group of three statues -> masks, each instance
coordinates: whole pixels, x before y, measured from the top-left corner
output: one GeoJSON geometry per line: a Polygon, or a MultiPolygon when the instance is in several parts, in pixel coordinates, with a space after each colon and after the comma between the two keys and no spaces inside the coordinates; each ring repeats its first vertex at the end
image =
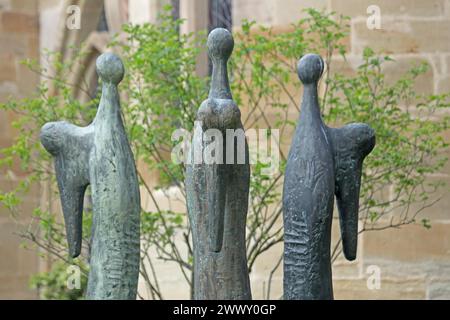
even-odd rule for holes
{"type": "MultiPolygon", "coordinates": [[[[82,237],[82,217],[84,193],[89,184],[92,190],[93,216],[89,277],[86,298],[91,299],[136,299],[139,270],[140,240],[139,222],[140,209],[140,196],[135,164],[122,121],[117,86],[124,76],[124,68],[120,58],[110,53],[105,53],[97,59],[97,71],[102,81],[102,94],[97,114],[93,122],[88,127],[79,127],[63,121],[48,123],[41,129],[41,141],[47,151],[53,155],[65,222],[70,256],[75,257],[80,254],[82,237]]],[[[317,55],[309,54],[302,57],[298,64],[298,75],[304,86],[304,91],[300,117],[290,150],[285,174],[283,195],[284,239],[284,299],[333,299],[330,253],[331,227],[335,195],[339,211],[343,250],[347,259],[354,260],[356,255],[359,189],[363,158],[374,148],[375,138],[373,130],[365,124],[350,124],[338,129],[328,127],[322,122],[318,101],[317,84],[323,72],[323,60],[317,55]]],[[[251,299],[251,293],[246,254],[245,237],[250,175],[247,144],[245,164],[198,164],[188,163],[186,170],[186,184],[187,204],[194,245],[194,299],[251,299]]],[[[211,84],[209,95],[199,108],[196,119],[202,124],[197,130],[203,131],[213,128],[224,132],[228,129],[242,129],[239,109],[232,99],[227,72],[227,62],[233,49],[233,38],[228,30],[217,28],[210,33],[207,44],[209,55],[213,65],[211,84]]],[[[193,134],[192,149],[206,146],[200,135],[193,134]]]]}

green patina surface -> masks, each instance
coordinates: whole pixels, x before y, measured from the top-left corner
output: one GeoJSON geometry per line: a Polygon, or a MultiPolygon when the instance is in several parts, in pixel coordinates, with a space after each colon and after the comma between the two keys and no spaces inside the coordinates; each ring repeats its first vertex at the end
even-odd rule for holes
{"type": "Polygon", "coordinates": [[[124,68],[120,58],[110,53],[106,53],[97,58],[97,71],[102,81],[102,94],[97,114],[93,122],[88,127],[79,127],[63,121],[48,123],[41,129],[41,140],[44,147],[55,157],[55,167],[65,221],[70,254],[73,258],[80,254],[82,234],[82,214],[84,193],[88,185],[92,185],[93,219],[90,260],[90,269],[86,299],[136,299],[139,270],[140,238],[140,196],[134,160],[124,128],[120,112],[119,96],[117,87],[124,74],[124,68]]]}
{"type": "MultiPolygon", "coordinates": [[[[208,99],[203,102],[197,114],[197,121],[202,122],[195,129],[191,152],[191,161],[194,157],[193,150],[205,150],[205,131],[209,129],[219,130],[224,138],[222,146],[223,163],[203,164],[188,164],[186,168],[186,187],[188,210],[193,235],[194,253],[194,299],[213,299],[224,300],[251,299],[251,294],[246,254],[245,237],[250,175],[248,147],[245,143],[245,164],[226,164],[226,148],[227,144],[225,130],[230,129],[243,129],[239,109],[232,99],[227,72],[227,61],[233,51],[233,39],[230,33],[226,29],[218,28],[210,33],[207,44],[208,52],[213,64],[211,86],[208,99]]],[[[243,151],[237,149],[236,143],[232,142],[235,150],[234,155],[243,151]]]]}

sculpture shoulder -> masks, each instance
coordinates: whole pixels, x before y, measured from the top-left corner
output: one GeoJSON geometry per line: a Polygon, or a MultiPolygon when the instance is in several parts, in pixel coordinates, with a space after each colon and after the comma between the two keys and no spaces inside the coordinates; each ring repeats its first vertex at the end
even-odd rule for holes
{"type": "Polygon", "coordinates": [[[45,149],[51,154],[55,156],[61,152],[65,146],[81,145],[83,149],[87,148],[91,140],[89,137],[93,132],[92,126],[80,127],[64,121],[59,121],[57,122],[51,122],[47,123],[41,128],[40,135],[40,139],[45,149]]]}
{"type": "Polygon", "coordinates": [[[331,140],[336,153],[346,154],[353,157],[363,158],[373,150],[376,141],[375,132],[369,125],[362,123],[352,123],[339,128],[327,128],[331,140]]]}
{"type": "Polygon", "coordinates": [[[358,229],[359,198],[363,159],[371,152],[375,145],[375,132],[370,126],[360,123],[353,123],[337,129],[329,128],[328,131],[333,144],[336,175],[335,187],[336,185],[335,193],[340,217],[341,233],[344,255],[349,260],[354,260],[356,256],[358,229]]]}
{"type": "Polygon", "coordinates": [[[197,113],[197,121],[200,121],[204,130],[213,128],[221,130],[229,128],[237,128],[240,124],[241,114],[239,109],[234,101],[230,99],[221,99],[209,98],[202,103],[197,113]]]}

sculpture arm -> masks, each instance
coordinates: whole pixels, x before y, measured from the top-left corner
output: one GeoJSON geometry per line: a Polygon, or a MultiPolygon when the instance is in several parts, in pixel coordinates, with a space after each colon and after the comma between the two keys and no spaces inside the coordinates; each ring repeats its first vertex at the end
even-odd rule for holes
{"type": "Polygon", "coordinates": [[[349,260],[353,260],[356,258],[358,229],[360,184],[361,182],[362,166],[364,158],[371,152],[375,145],[375,135],[373,130],[368,126],[364,124],[351,124],[338,129],[329,129],[332,144],[333,144],[335,167],[335,192],[339,214],[343,250],[345,257],[349,260]]]}
{"type": "Polygon", "coordinates": [[[89,183],[88,178],[88,155],[92,142],[91,131],[89,127],[83,128],[78,127],[66,122],[52,122],[44,125],[41,131],[40,139],[43,145],[48,152],[52,154],[55,159],[55,169],[64,217],[70,257],[76,257],[80,254],[82,238],[82,220],[83,202],[85,191],[89,183]]]}

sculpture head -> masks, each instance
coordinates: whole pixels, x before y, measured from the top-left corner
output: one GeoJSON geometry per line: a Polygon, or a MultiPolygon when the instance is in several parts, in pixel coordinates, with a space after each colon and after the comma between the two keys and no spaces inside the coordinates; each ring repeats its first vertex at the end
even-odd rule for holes
{"type": "Polygon", "coordinates": [[[104,53],[97,58],[96,65],[97,72],[103,82],[107,83],[111,83],[117,86],[123,78],[124,74],[124,67],[122,62],[119,57],[112,53],[104,53]]]}
{"type": "Polygon", "coordinates": [[[309,84],[318,82],[318,81],[322,75],[324,67],[324,63],[322,59],[319,55],[315,54],[305,54],[299,61],[297,65],[297,69],[298,75],[303,84],[309,84]]]}
{"type": "Polygon", "coordinates": [[[209,56],[213,62],[222,60],[223,61],[227,61],[232,53],[234,46],[234,41],[232,36],[230,32],[223,28],[217,28],[210,32],[208,37],[207,44],[208,52],[209,56]]]}

